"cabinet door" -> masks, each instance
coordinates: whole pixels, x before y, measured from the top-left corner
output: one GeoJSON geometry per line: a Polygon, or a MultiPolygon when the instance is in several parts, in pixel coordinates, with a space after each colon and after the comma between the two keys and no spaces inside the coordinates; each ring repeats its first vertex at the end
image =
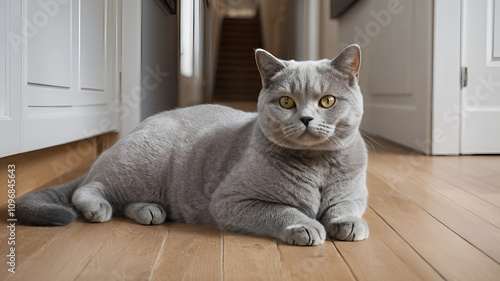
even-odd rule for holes
{"type": "Polygon", "coordinates": [[[21,19],[21,6],[20,1],[12,0],[0,0],[0,99],[0,157],[15,154],[21,152],[21,47],[22,43],[21,36],[21,25],[15,21],[21,19]]]}
{"type": "Polygon", "coordinates": [[[117,97],[116,38],[116,3],[112,0],[103,0],[34,1],[24,0],[22,9],[27,40],[23,53],[23,89],[24,99],[22,151],[28,151],[86,138],[116,129],[116,113],[111,106],[117,104],[117,97]]]}

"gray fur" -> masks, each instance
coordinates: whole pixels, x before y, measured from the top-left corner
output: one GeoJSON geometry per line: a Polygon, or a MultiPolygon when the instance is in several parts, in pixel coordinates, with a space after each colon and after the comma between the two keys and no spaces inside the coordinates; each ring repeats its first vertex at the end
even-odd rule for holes
{"type": "Polygon", "coordinates": [[[27,195],[20,200],[17,207],[19,218],[24,224],[43,225],[58,225],[70,223],[76,217],[71,208],[76,208],[90,222],[102,222],[110,220],[112,214],[124,215],[142,224],[161,224],[167,219],[183,222],[208,225],[231,231],[274,237],[294,245],[317,245],[323,243],[327,235],[335,239],[356,241],[368,238],[368,226],[362,218],[367,202],[366,174],[367,154],[359,129],[363,109],[362,96],[357,83],[360,58],[359,46],[354,45],[347,48],[334,60],[300,62],[279,60],[262,49],[256,50],[256,58],[263,84],[258,103],[258,113],[247,113],[217,105],[203,105],[169,111],[148,118],[130,134],[100,156],[87,175],[70,184],[27,195]],[[334,95],[337,100],[333,107],[327,109],[319,106],[320,99],[326,95],[334,95]],[[297,106],[285,110],[278,104],[281,96],[290,96],[297,106]],[[308,123],[299,121],[304,116],[312,118],[308,123]],[[59,212],[44,212],[55,208],[60,208],[59,212]]]}

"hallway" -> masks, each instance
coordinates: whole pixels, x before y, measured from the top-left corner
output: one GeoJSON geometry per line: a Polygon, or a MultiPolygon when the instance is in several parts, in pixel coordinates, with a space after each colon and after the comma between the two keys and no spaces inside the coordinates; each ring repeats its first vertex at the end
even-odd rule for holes
{"type": "Polygon", "coordinates": [[[261,29],[259,19],[255,18],[251,19],[239,18],[225,18],[222,24],[222,28],[218,58],[218,61],[213,102],[247,101],[254,102],[257,100],[261,87],[261,79],[255,63],[254,49],[262,48],[261,29]]]}

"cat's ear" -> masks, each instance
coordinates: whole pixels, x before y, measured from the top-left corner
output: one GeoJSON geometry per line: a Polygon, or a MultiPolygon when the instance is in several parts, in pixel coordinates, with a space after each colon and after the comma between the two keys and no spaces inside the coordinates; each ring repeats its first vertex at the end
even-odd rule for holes
{"type": "Polygon", "coordinates": [[[331,61],[331,65],[337,70],[349,77],[349,81],[351,86],[358,81],[359,77],[359,73],[361,58],[361,50],[358,44],[354,44],[347,47],[335,58],[331,61]]]}
{"type": "Polygon", "coordinates": [[[263,86],[268,88],[271,78],[286,67],[281,61],[268,52],[262,49],[255,49],[255,55],[256,63],[261,76],[263,86]]]}

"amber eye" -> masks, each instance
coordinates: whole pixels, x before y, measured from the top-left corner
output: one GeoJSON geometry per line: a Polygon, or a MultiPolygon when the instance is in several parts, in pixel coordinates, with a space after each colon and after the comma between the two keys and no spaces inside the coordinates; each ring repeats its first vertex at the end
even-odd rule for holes
{"type": "Polygon", "coordinates": [[[329,108],[333,106],[334,105],[336,100],[334,96],[330,95],[328,95],[323,97],[322,97],[320,101],[320,105],[325,108],[329,108]]]}
{"type": "Polygon", "coordinates": [[[293,107],[294,105],[295,104],[293,99],[287,96],[284,96],[280,98],[279,102],[282,107],[286,109],[289,109],[293,107]]]}

